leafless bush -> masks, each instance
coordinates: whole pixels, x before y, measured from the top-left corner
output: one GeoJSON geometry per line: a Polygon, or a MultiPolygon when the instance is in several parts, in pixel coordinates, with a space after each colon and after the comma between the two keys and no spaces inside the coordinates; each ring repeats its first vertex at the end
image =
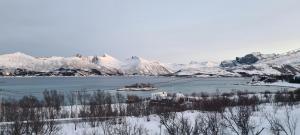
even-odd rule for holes
{"type": "Polygon", "coordinates": [[[12,101],[8,101],[4,104],[5,114],[5,121],[12,122],[3,126],[2,125],[3,130],[3,134],[44,134],[46,133],[45,124],[45,117],[43,108],[41,102],[36,98],[32,96],[24,96],[22,99],[17,102],[17,101],[10,100],[12,101]]]}
{"type": "Polygon", "coordinates": [[[126,100],[124,96],[118,92],[115,94],[115,98],[116,108],[118,112],[118,115],[121,116],[125,116],[126,110],[125,106],[124,105],[124,104],[126,100]]]}
{"type": "Polygon", "coordinates": [[[297,100],[297,90],[293,91],[284,90],[282,91],[277,91],[275,94],[274,98],[274,102],[278,104],[276,105],[289,105],[291,106],[295,104],[297,100]]]}
{"type": "Polygon", "coordinates": [[[291,135],[296,135],[296,129],[298,121],[298,119],[292,116],[291,109],[292,108],[286,107],[285,110],[285,120],[284,120],[290,134],[291,135]]]}
{"type": "Polygon", "coordinates": [[[112,130],[113,125],[111,120],[108,120],[100,122],[100,126],[102,130],[103,134],[104,135],[112,135],[113,131],[112,130]]]}
{"type": "Polygon", "coordinates": [[[81,90],[83,91],[77,91],[76,95],[77,97],[77,99],[79,103],[81,106],[79,115],[81,116],[79,117],[87,117],[88,115],[88,106],[90,99],[90,94],[85,90],[81,90]]]}
{"type": "Polygon", "coordinates": [[[179,113],[179,115],[176,114],[176,112],[167,112],[159,114],[160,119],[160,123],[166,128],[166,133],[172,135],[191,135],[193,132],[194,128],[188,118],[184,116],[184,113],[179,113]]]}
{"type": "Polygon", "coordinates": [[[176,113],[174,112],[165,112],[160,114],[159,115],[160,119],[160,123],[165,127],[168,134],[173,135],[177,134],[178,132],[178,123],[176,121],[176,113]]]}
{"type": "Polygon", "coordinates": [[[70,118],[74,118],[75,116],[75,114],[73,110],[73,106],[75,105],[75,96],[73,92],[70,92],[67,96],[68,102],[71,108],[70,107],[70,112],[69,116],[70,118]]]}
{"type": "Polygon", "coordinates": [[[259,98],[255,95],[249,96],[251,95],[242,95],[238,96],[238,98],[236,104],[233,106],[250,106],[252,110],[252,111],[256,111],[258,109],[257,106],[258,106],[260,102],[259,98]]]}
{"type": "Polygon", "coordinates": [[[25,133],[24,128],[25,125],[24,122],[16,120],[19,119],[21,118],[16,118],[15,122],[14,120],[13,123],[14,124],[11,124],[7,125],[7,129],[5,134],[8,133],[6,134],[15,135],[20,135],[25,133]]]}
{"type": "Polygon", "coordinates": [[[45,119],[43,109],[41,103],[35,97],[31,96],[25,96],[19,101],[20,109],[20,114],[22,118],[22,121],[24,121],[24,129],[26,134],[44,134],[45,132],[44,125],[45,127],[45,119]]]}
{"type": "Polygon", "coordinates": [[[60,93],[59,93],[55,90],[50,90],[52,91],[45,90],[43,93],[44,97],[45,107],[50,108],[51,108],[55,109],[56,113],[59,113],[60,110],[62,105],[64,104],[64,94],[60,93]]]}
{"type": "Polygon", "coordinates": [[[224,126],[224,121],[223,121],[221,113],[217,112],[210,112],[202,114],[201,114],[196,118],[195,123],[193,134],[196,135],[200,134],[205,135],[222,135],[224,132],[225,127],[224,126]]]}
{"type": "Polygon", "coordinates": [[[61,107],[64,103],[64,95],[60,93],[59,94],[56,90],[52,90],[50,91],[46,90],[43,92],[44,98],[44,107],[48,110],[45,112],[48,120],[46,126],[46,131],[48,135],[57,134],[55,133],[59,132],[60,128],[55,121],[55,119],[59,118],[59,113],[61,109],[61,107]]]}
{"type": "Polygon", "coordinates": [[[231,106],[233,103],[233,101],[226,97],[223,97],[216,96],[209,98],[200,100],[195,103],[196,107],[194,107],[198,109],[199,110],[208,111],[212,111],[223,112],[224,111],[226,107],[231,106]]]}
{"type": "Polygon", "coordinates": [[[120,122],[116,123],[115,124],[114,120],[109,120],[101,122],[101,124],[100,124],[103,131],[103,135],[148,135],[148,131],[149,132],[143,125],[140,125],[134,122],[128,122],[124,119],[119,123],[120,122]]]}
{"type": "Polygon", "coordinates": [[[229,108],[227,113],[223,113],[223,117],[225,121],[225,126],[231,130],[234,134],[239,135],[250,135],[248,134],[258,135],[265,129],[263,128],[259,130],[256,130],[256,126],[255,123],[250,120],[250,119],[253,114],[253,110],[248,106],[240,106],[236,108],[236,110],[229,108]]]}
{"type": "Polygon", "coordinates": [[[194,128],[191,123],[189,119],[189,118],[184,116],[184,113],[181,112],[178,117],[179,117],[179,134],[184,135],[191,135],[193,132],[194,128]]]}
{"type": "Polygon", "coordinates": [[[291,112],[292,111],[290,107],[286,106],[285,105],[284,114],[284,118],[278,118],[280,117],[276,116],[275,111],[273,113],[265,112],[264,115],[269,124],[270,129],[272,133],[272,134],[277,135],[283,134],[288,135],[296,135],[296,129],[298,121],[298,119],[293,116],[291,112]]]}

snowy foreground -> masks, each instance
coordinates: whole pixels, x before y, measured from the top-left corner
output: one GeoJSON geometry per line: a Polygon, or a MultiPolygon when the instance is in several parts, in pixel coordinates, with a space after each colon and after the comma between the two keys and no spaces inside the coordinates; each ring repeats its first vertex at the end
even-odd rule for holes
{"type": "MultiPolygon", "coordinates": [[[[290,112],[289,116],[291,123],[296,122],[295,126],[295,135],[300,135],[300,124],[298,121],[300,118],[300,105],[295,105],[292,107],[283,106],[279,106],[268,104],[258,105],[259,111],[255,111],[251,117],[250,116],[250,121],[251,125],[255,127],[254,131],[262,131],[260,135],[268,135],[272,134],[270,124],[267,120],[265,116],[276,118],[284,127],[284,128],[288,129],[287,116],[287,111],[290,112]]],[[[167,134],[166,129],[160,122],[160,117],[157,115],[151,115],[147,120],[147,117],[127,117],[125,118],[128,124],[132,127],[140,127],[145,128],[147,133],[142,133],[145,134],[154,135],[167,134]]],[[[101,125],[95,127],[91,127],[89,122],[83,122],[77,124],[77,130],[75,130],[75,123],[61,124],[60,126],[61,130],[60,130],[59,134],[66,135],[80,135],[99,134],[103,134],[103,127],[105,126],[101,125]]],[[[188,111],[183,112],[177,112],[176,114],[180,117],[186,118],[192,127],[190,128],[194,128],[195,123],[199,118],[199,116],[204,116],[208,114],[213,114],[210,112],[188,111]]],[[[235,133],[230,129],[225,129],[222,133],[230,135],[235,133]]],[[[228,109],[226,113],[224,114],[228,113],[228,109]]],[[[117,124],[116,126],[121,126],[117,124]]]]}
{"type": "Polygon", "coordinates": [[[278,135],[295,135],[300,134],[300,127],[298,123],[300,111],[300,89],[292,91],[280,91],[273,93],[267,91],[259,93],[237,92],[207,95],[204,93],[195,93],[189,96],[186,96],[180,93],[169,94],[165,93],[155,93],[151,99],[145,100],[141,99],[137,96],[129,95],[125,98],[120,94],[113,95],[100,91],[96,92],[91,95],[82,93],[77,94],[78,96],[72,96],[68,97],[70,104],[64,104],[64,95],[56,92],[58,91],[44,91],[44,100],[39,100],[33,96],[25,96],[18,101],[8,100],[1,104],[0,116],[0,134],[8,135],[13,134],[44,134],[75,135],[144,135],[213,135],[267,135],[271,134],[278,135]],[[80,105],[73,103],[79,101],[80,105]],[[126,100],[126,103],[121,101],[126,100]]]}

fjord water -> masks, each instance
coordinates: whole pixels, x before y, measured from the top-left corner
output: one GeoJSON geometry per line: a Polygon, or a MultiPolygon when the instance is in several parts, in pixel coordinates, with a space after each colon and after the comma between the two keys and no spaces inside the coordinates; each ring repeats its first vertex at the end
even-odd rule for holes
{"type": "MultiPolygon", "coordinates": [[[[179,92],[190,94],[194,92],[198,93],[203,92],[212,93],[217,91],[221,92],[229,92],[233,90],[250,91],[263,91],[267,90],[272,91],[282,90],[287,88],[280,87],[274,86],[252,86],[247,84],[252,78],[189,78],[167,77],[145,76],[99,76],[97,77],[4,77],[0,78],[0,94],[5,96],[3,97],[16,98],[21,97],[25,95],[30,95],[41,96],[42,92],[47,89],[50,90],[57,90],[66,93],[79,90],[79,91],[84,90],[92,91],[95,90],[102,90],[110,92],[116,92],[116,89],[121,88],[126,85],[130,85],[136,83],[151,83],[155,85],[160,90],[154,91],[164,91],[172,93],[179,92]]],[[[152,92],[120,92],[126,94],[134,94],[142,96],[149,96],[152,92]]]]}

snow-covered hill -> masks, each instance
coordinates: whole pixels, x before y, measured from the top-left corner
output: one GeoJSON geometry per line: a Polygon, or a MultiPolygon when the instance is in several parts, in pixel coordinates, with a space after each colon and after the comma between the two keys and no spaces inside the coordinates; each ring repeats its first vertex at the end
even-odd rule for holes
{"type": "Polygon", "coordinates": [[[295,75],[300,73],[300,50],[294,50],[289,52],[281,54],[269,54],[253,53],[246,55],[243,57],[238,57],[234,60],[225,61],[221,62],[220,66],[224,69],[228,71],[231,71],[245,75],[250,75],[248,76],[255,75],[295,75]]]}
{"type": "Polygon", "coordinates": [[[239,76],[239,74],[227,71],[219,67],[219,62],[210,61],[206,61],[202,62],[191,61],[190,63],[186,64],[167,64],[169,69],[175,73],[172,73],[176,76],[195,76],[202,77],[215,76],[213,77],[220,76],[239,76]]]}

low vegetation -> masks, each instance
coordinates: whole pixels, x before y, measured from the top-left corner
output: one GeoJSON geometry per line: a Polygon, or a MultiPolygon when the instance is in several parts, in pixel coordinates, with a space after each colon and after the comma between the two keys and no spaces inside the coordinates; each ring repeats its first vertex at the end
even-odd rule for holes
{"type": "Polygon", "coordinates": [[[136,123],[130,123],[124,120],[125,116],[148,117],[151,115],[155,115],[159,116],[161,125],[165,128],[164,133],[172,135],[194,135],[198,134],[209,135],[220,135],[224,134],[226,129],[237,135],[258,135],[267,128],[270,128],[272,132],[276,135],[283,133],[287,135],[295,135],[295,130],[297,123],[293,118],[288,108],[297,104],[300,100],[300,89],[293,91],[279,91],[274,93],[267,91],[259,93],[244,92],[242,91],[218,94],[196,93],[182,97],[176,97],[176,94],[171,94],[166,98],[159,100],[152,100],[148,98],[144,98],[134,95],[127,95],[127,97],[119,93],[114,94],[102,91],[89,92],[87,91],[79,91],[71,93],[66,96],[64,94],[54,90],[49,91],[47,90],[43,92],[43,98],[39,99],[33,96],[25,96],[19,100],[7,99],[1,102],[0,117],[0,135],[13,134],[11,135],[28,134],[56,134],[60,132],[62,120],[73,123],[76,131],[78,123],[83,122],[89,123],[91,127],[98,127],[102,129],[104,135],[118,134],[123,135],[127,134],[130,135],[149,134],[146,128],[136,123]],[[277,106],[287,106],[284,122],[268,111],[265,116],[269,123],[269,127],[260,127],[253,123],[250,119],[255,111],[260,111],[259,104],[271,103],[277,106]],[[186,117],[183,112],[188,110],[192,110],[202,112],[194,122],[186,117]]]}

